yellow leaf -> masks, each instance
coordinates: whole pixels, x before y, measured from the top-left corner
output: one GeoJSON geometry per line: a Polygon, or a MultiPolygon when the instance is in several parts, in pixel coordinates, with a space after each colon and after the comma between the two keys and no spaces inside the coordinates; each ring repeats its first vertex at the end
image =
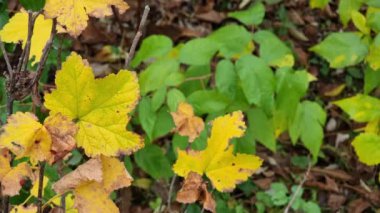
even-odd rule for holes
{"type": "MultiPolygon", "coordinates": [[[[78,213],[77,209],[74,208],[74,197],[72,193],[67,193],[65,197],[66,213],[78,213]]],[[[55,205],[56,206],[60,206],[61,204],[61,196],[57,197],[52,201],[55,205]]],[[[58,208],[60,207],[55,207],[58,208]]]]}
{"type": "Polygon", "coordinates": [[[18,206],[14,207],[11,211],[11,213],[33,213],[37,212],[37,207],[33,205],[26,207],[22,206],[18,206]]]}
{"type": "Polygon", "coordinates": [[[79,213],[92,212],[118,212],[118,209],[109,197],[109,194],[113,191],[120,188],[130,186],[132,181],[132,178],[124,167],[124,164],[115,158],[102,156],[100,157],[91,159],[77,168],[77,169],[65,176],[53,185],[53,189],[60,194],[70,190],[74,192],[75,199],[74,200],[75,206],[78,210],[79,213]]]}
{"type": "Polygon", "coordinates": [[[2,155],[0,155],[0,180],[2,188],[0,189],[2,194],[4,195],[13,196],[19,194],[19,192],[22,186],[21,187],[20,181],[28,177],[31,178],[33,174],[31,169],[27,163],[21,163],[16,166],[17,167],[11,168],[10,163],[10,158],[6,156],[2,155]]]}
{"type": "MultiPolygon", "coordinates": [[[[31,195],[35,196],[33,197],[38,197],[39,180],[39,176],[37,174],[36,177],[34,181],[33,182],[33,186],[31,190],[30,191],[31,195]]],[[[41,188],[45,189],[47,185],[48,181],[48,177],[44,176],[43,183],[43,187],[41,188]]],[[[42,192],[44,193],[44,189],[42,192]]]]}
{"type": "MultiPolygon", "coordinates": [[[[28,32],[28,12],[22,11],[15,14],[4,27],[0,32],[0,37],[3,42],[16,43],[22,40],[22,47],[25,48],[28,32]]],[[[35,57],[33,64],[39,62],[41,58],[43,50],[46,44],[50,37],[52,28],[52,19],[45,19],[44,15],[39,15],[36,20],[34,27],[34,32],[31,41],[30,58],[35,57]]]]}
{"type": "Polygon", "coordinates": [[[51,93],[45,95],[45,105],[50,111],[51,115],[59,113],[77,122],[79,129],[76,137],[77,145],[84,148],[87,155],[92,156],[102,155],[111,156],[115,156],[121,153],[129,154],[143,147],[144,144],[140,136],[134,133],[127,131],[126,127],[129,121],[129,113],[135,108],[139,95],[139,86],[135,73],[126,70],[122,70],[117,74],[111,74],[102,79],[95,79],[92,71],[90,67],[84,64],[81,57],[75,53],[72,53],[63,65],[61,70],[56,75],[56,82],[57,89],[51,93]]]}
{"type": "Polygon", "coordinates": [[[128,4],[123,1],[125,0],[46,0],[46,3],[44,9],[46,16],[50,18],[56,18],[59,25],[64,29],[72,36],[76,37],[80,35],[83,30],[87,27],[87,23],[89,19],[89,16],[100,18],[107,16],[112,15],[112,10],[111,6],[115,6],[119,11],[121,13],[125,12],[129,8],[128,4]]]}
{"type": "Polygon", "coordinates": [[[208,144],[206,149],[200,152],[190,151],[179,151],[177,161],[173,167],[174,172],[180,176],[185,177],[187,176],[189,172],[195,172],[201,175],[205,174],[209,178],[216,189],[220,191],[229,191],[234,189],[237,183],[247,180],[249,176],[253,174],[262,164],[262,160],[255,155],[241,154],[233,154],[234,146],[229,143],[231,139],[243,136],[246,128],[243,118],[242,112],[238,111],[231,114],[215,119],[211,130],[211,135],[208,140],[208,144]]]}
{"type": "Polygon", "coordinates": [[[0,136],[0,148],[7,148],[17,156],[17,158],[26,157],[30,157],[31,164],[36,165],[40,161],[50,160],[51,156],[50,150],[52,141],[50,135],[44,126],[38,122],[38,119],[33,114],[26,112],[27,113],[18,112],[12,115],[8,118],[7,123],[2,129],[3,132],[0,136]]]}
{"type": "Polygon", "coordinates": [[[75,189],[74,194],[75,196],[74,205],[77,209],[79,213],[94,213],[96,212],[119,213],[119,210],[113,201],[109,197],[109,193],[108,195],[98,182],[91,182],[86,184],[82,185],[75,189]]]}
{"type": "Polygon", "coordinates": [[[380,70],[380,34],[378,34],[375,38],[374,40],[370,46],[369,50],[369,54],[367,55],[366,59],[372,69],[376,71],[380,70]]]}
{"type": "Polygon", "coordinates": [[[200,134],[203,130],[204,128],[204,124],[203,120],[199,117],[195,117],[193,109],[192,106],[187,103],[183,102],[178,105],[177,112],[172,112],[171,114],[173,118],[178,134],[182,136],[188,136],[189,138],[189,142],[193,142],[200,134]]]}

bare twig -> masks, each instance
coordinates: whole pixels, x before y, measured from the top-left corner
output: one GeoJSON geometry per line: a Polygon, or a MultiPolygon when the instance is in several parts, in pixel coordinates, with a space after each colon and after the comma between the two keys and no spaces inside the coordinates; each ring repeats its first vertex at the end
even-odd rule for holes
{"type": "Polygon", "coordinates": [[[128,69],[131,61],[134,56],[137,45],[139,42],[142,36],[143,32],[142,32],[146,24],[147,18],[150,11],[150,7],[148,5],[146,6],[145,7],[144,12],[141,19],[138,30],[133,40],[132,44],[128,53],[126,57],[125,64],[124,68],[128,69]]]}
{"type": "Polygon", "coordinates": [[[175,182],[177,177],[177,175],[174,175],[172,178],[171,183],[169,189],[168,199],[167,201],[168,209],[169,213],[171,212],[171,203],[172,195],[174,187],[175,182]]]}
{"type": "Polygon", "coordinates": [[[41,213],[43,212],[42,203],[43,188],[44,174],[45,166],[45,162],[41,162],[40,164],[39,173],[38,193],[37,208],[37,213],[41,213]]]}
{"type": "Polygon", "coordinates": [[[32,83],[32,85],[33,85],[37,84],[42,74],[44,69],[44,65],[45,65],[48,58],[49,52],[51,48],[53,43],[54,37],[56,34],[56,20],[54,19],[53,23],[50,37],[43,50],[43,54],[42,55],[39,63],[37,69],[36,73],[37,73],[32,83]]]}
{"type": "Polygon", "coordinates": [[[0,47],[3,54],[3,56],[5,60],[7,67],[9,77],[12,78],[13,70],[9,59],[3,43],[0,37],[0,47]]]}
{"type": "Polygon", "coordinates": [[[17,71],[25,71],[27,67],[28,60],[30,55],[31,45],[31,40],[33,35],[34,27],[35,20],[36,20],[39,14],[33,14],[33,12],[29,11],[28,12],[28,34],[24,50],[24,55],[22,61],[21,68],[22,69],[17,71]]]}
{"type": "Polygon", "coordinates": [[[60,35],[58,38],[59,38],[59,44],[57,54],[57,70],[60,70],[62,65],[62,53],[63,43],[63,39],[60,35]]]}
{"type": "Polygon", "coordinates": [[[312,166],[312,164],[309,159],[309,164],[306,172],[305,173],[305,174],[302,180],[298,186],[297,186],[296,190],[293,195],[291,199],[286,207],[284,211],[284,213],[288,213],[291,207],[295,201],[304,184],[307,180],[310,173],[312,166]]]}

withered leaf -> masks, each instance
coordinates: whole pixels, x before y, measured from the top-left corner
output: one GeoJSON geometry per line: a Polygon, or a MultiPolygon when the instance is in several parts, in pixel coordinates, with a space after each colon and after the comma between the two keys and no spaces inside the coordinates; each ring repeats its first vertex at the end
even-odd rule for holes
{"type": "Polygon", "coordinates": [[[189,138],[189,142],[193,142],[200,134],[203,130],[204,128],[204,124],[203,120],[199,117],[195,117],[193,109],[192,106],[187,103],[183,102],[179,104],[176,112],[172,112],[171,114],[173,118],[176,128],[175,132],[176,130],[180,136],[188,136],[189,138]]]}

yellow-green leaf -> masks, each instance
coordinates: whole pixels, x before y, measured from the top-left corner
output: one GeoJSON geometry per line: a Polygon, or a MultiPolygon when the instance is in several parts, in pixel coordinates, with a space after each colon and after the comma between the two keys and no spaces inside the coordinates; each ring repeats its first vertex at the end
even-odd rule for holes
{"type": "Polygon", "coordinates": [[[353,145],[357,155],[358,155],[360,161],[368,165],[375,165],[380,163],[380,136],[376,134],[372,133],[363,133],[361,134],[355,138],[352,144],[353,145]]]}
{"type": "Polygon", "coordinates": [[[367,21],[365,16],[359,12],[357,11],[353,11],[351,14],[352,20],[354,24],[362,33],[367,35],[370,34],[370,29],[367,25],[367,21]]]}
{"type": "Polygon", "coordinates": [[[72,53],[63,64],[62,70],[58,71],[56,77],[56,84],[57,88],[51,93],[45,95],[45,106],[50,110],[50,114],[55,114],[60,113],[77,122],[79,129],[76,138],[78,146],[84,148],[86,154],[90,156],[96,156],[102,154],[108,156],[115,156],[121,153],[131,153],[143,147],[144,144],[141,138],[136,134],[126,130],[126,127],[129,121],[129,113],[135,108],[139,95],[139,86],[135,73],[126,70],[122,70],[117,74],[111,74],[102,79],[95,79],[92,69],[84,63],[81,57],[75,53],[72,53]]]}
{"type": "Polygon", "coordinates": [[[350,117],[352,119],[358,122],[368,122],[379,119],[380,117],[380,100],[366,95],[359,94],[359,95],[334,102],[334,104],[338,106],[344,110],[350,117]]]}

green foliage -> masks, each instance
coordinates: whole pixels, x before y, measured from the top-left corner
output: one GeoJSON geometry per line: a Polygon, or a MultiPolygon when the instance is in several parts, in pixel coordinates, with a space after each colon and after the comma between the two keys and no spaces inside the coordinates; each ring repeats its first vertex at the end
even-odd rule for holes
{"type": "Polygon", "coordinates": [[[268,65],[276,67],[292,67],[294,64],[294,57],[291,50],[279,39],[276,35],[269,31],[262,30],[257,32],[253,35],[254,41],[256,41],[260,46],[260,57],[269,64],[268,65]]]}
{"type": "Polygon", "coordinates": [[[21,5],[27,10],[35,11],[36,12],[42,10],[44,8],[46,1],[47,0],[20,0],[21,5]]]}
{"type": "Polygon", "coordinates": [[[311,8],[323,8],[327,6],[330,0],[310,0],[310,4],[311,8]]]}
{"type": "Polygon", "coordinates": [[[261,3],[255,3],[257,4],[253,4],[246,9],[241,11],[230,12],[228,15],[228,17],[234,18],[238,20],[242,23],[246,25],[254,25],[256,26],[262,23],[263,20],[265,15],[265,6],[261,3]]]}
{"type": "Polygon", "coordinates": [[[354,33],[348,32],[343,32],[341,33],[332,33],[324,40],[319,44],[311,48],[312,51],[318,54],[328,61],[332,68],[341,68],[358,64],[359,63],[364,60],[364,59],[368,53],[368,47],[364,41],[362,40],[360,35],[354,33]]]}
{"type": "Polygon", "coordinates": [[[135,153],[134,157],[136,162],[138,166],[154,178],[156,179],[165,178],[170,178],[173,174],[172,170],[171,169],[171,165],[169,161],[161,149],[161,148],[156,145],[150,144],[152,145],[147,145],[142,149],[135,153]]]}
{"type": "Polygon", "coordinates": [[[167,55],[172,48],[173,47],[173,43],[170,38],[167,37],[162,35],[153,35],[144,39],[138,52],[130,64],[134,67],[138,66],[141,62],[159,58],[164,56],[167,55]]]}

